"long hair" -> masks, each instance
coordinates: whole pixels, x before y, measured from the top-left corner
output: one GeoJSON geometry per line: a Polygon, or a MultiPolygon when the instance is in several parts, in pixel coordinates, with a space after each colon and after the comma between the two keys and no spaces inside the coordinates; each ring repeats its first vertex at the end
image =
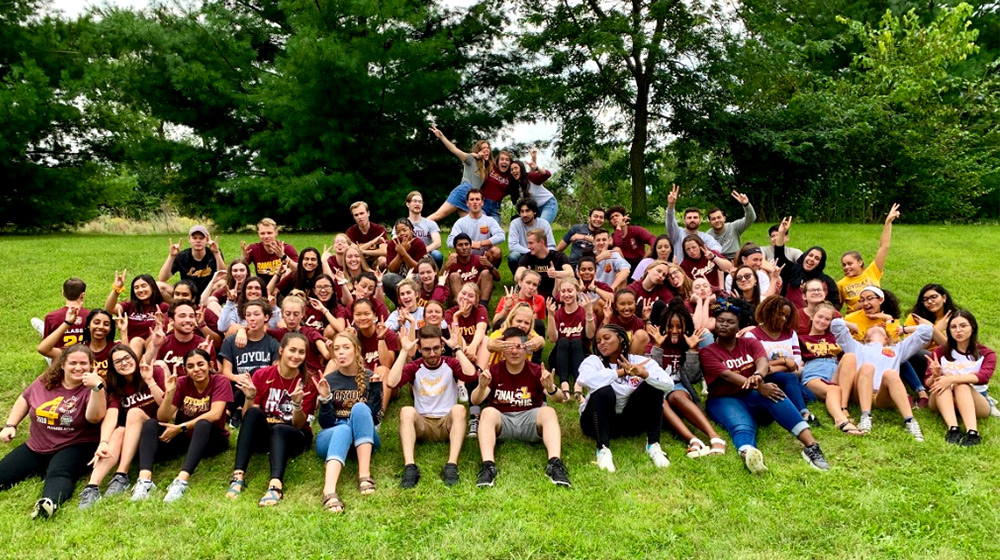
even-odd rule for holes
{"type": "Polygon", "coordinates": [[[163,301],[162,294],[155,279],[150,274],[142,274],[133,278],[130,289],[130,301],[133,309],[137,312],[146,312],[144,311],[154,312],[163,301]],[[142,280],[146,281],[150,288],[150,297],[148,306],[141,301],[136,295],[135,288],[135,284],[138,280],[142,280]]]}
{"type": "MultiPolygon", "coordinates": [[[[290,331],[285,334],[280,342],[280,350],[283,351],[292,340],[300,340],[305,344],[307,354],[308,353],[309,343],[308,339],[305,335],[298,331],[290,331]]],[[[303,389],[308,390],[307,382],[309,382],[307,371],[306,360],[303,360],[298,368],[301,379],[303,389]]]]}
{"type": "Polygon", "coordinates": [[[919,292],[914,305],[909,312],[923,318],[931,322],[936,322],[937,319],[934,313],[927,309],[923,301],[924,297],[928,291],[934,291],[946,298],[942,310],[943,315],[951,312],[953,318],[958,310],[951,295],[946,288],[939,284],[934,283],[930,283],[923,286],[919,292]]]}
{"type": "Polygon", "coordinates": [[[346,331],[342,331],[335,336],[334,341],[338,338],[345,338],[351,342],[354,347],[355,353],[355,362],[357,371],[354,376],[359,393],[359,402],[367,402],[367,392],[366,365],[364,359],[363,350],[360,342],[356,335],[346,331]]]}
{"type": "Polygon", "coordinates": [[[309,293],[309,296],[318,299],[318,298],[314,292],[316,283],[323,279],[329,281],[331,285],[330,298],[325,302],[320,301],[326,308],[330,312],[334,314],[339,304],[336,295],[336,290],[337,282],[333,277],[324,273],[316,276],[313,282],[313,291],[309,293]]]}
{"type": "Polygon", "coordinates": [[[751,267],[741,265],[736,269],[732,275],[732,287],[731,294],[735,297],[746,301],[754,308],[761,303],[761,290],[758,278],[756,272],[751,267]],[[752,276],[754,282],[751,299],[747,300],[743,293],[743,290],[738,287],[737,278],[742,270],[749,270],[752,276]]]}
{"type": "MultiPolygon", "coordinates": [[[[618,325],[609,323],[601,326],[599,330],[608,330],[614,333],[619,340],[620,352],[620,357],[627,361],[629,360],[629,347],[630,349],[629,333],[622,327],[618,325]]],[[[602,362],[605,367],[610,367],[610,362],[609,357],[602,354],[599,351],[597,352],[600,357],[602,362]]]]}
{"type": "Polygon", "coordinates": [[[235,265],[243,265],[246,270],[246,275],[244,279],[244,284],[250,277],[250,267],[246,260],[238,257],[230,262],[227,268],[227,279],[226,284],[228,289],[236,289],[236,280],[232,272],[235,265]]]}
{"type": "Polygon", "coordinates": [[[660,259],[656,249],[661,241],[666,241],[671,252],[665,260],[668,262],[672,262],[674,258],[674,251],[671,239],[668,234],[662,234],[657,236],[650,248],[648,256],[651,258],[659,260],[663,260],[665,259],[660,259]]]}
{"type": "Polygon", "coordinates": [[[515,208],[519,211],[521,201],[527,200],[531,200],[530,193],[530,182],[527,175],[528,174],[527,167],[521,160],[512,160],[510,166],[512,172],[513,165],[518,165],[521,171],[519,178],[515,178],[511,172],[511,180],[516,186],[518,203],[515,208]]]}
{"type": "Polygon", "coordinates": [[[257,276],[248,277],[240,288],[238,298],[236,302],[233,302],[241,309],[247,300],[247,294],[246,296],[247,287],[252,283],[256,283],[260,286],[261,292],[261,298],[267,298],[267,283],[257,276]]]}
{"type": "Polygon", "coordinates": [[[92,368],[94,361],[94,355],[87,345],[81,344],[75,344],[69,347],[64,348],[62,352],[39,377],[46,389],[50,390],[62,383],[65,375],[64,369],[68,356],[73,353],[81,352],[86,354],[92,368]]]}
{"type": "Polygon", "coordinates": [[[308,293],[312,291],[312,287],[317,279],[322,273],[322,263],[320,251],[314,247],[306,247],[301,252],[299,258],[299,264],[296,269],[294,279],[294,289],[298,289],[308,293]],[[307,253],[314,253],[317,261],[317,267],[310,273],[300,264],[307,253]]]}
{"type": "Polygon", "coordinates": [[[678,264],[674,263],[668,263],[668,276],[665,282],[678,296],[685,300],[690,298],[692,291],[692,280],[678,264]],[[669,275],[675,271],[678,271],[682,278],[681,286],[674,286],[669,275]]]}
{"type": "Polygon", "coordinates": [[[801,257],[794,263],[785,290],[789,288],[798,288],[807,281],[814,278],[823,278],[825,266],[827,261],[827,253],[821,246],[813,246],[803,252],[801,257]],[[804,267],[804,261],[807,255],[814,250],[818,251],[821,256],[817,265],[812,271],[807,271],[804,267]]]}
{"type": "Polygon", "coordinates": [[[978,347],[978,323],[973,314],[966,310],[962,309],[954,311],[948,322],[948,327],[946,330],[947,341],[944,348],[944,354],[950,359],[954,359],[954,354],[957,350],[957,344],[950,330],[951,322],[960,317],[964,318],[968,320],[972,329],[972,332],[968,342],[968,346],[966,355],[974,360],[978,360],[981,356],[978,347]]]}
{"type": "Polygon", "coordinates": [[[625,288],[622,288],[617,291],[614,294],[612,306],[612,316],[616,318],[619,317],[618,304],[620,299],[628,295],[637,300],[635,293],[625,288]]]}
{"type": "Polygon", "coordinates": [[[117,344],[110,350],[106,377],[105,381],[107,385],[107,394],[116,398],[120,403],[126,398],[125,389],[128,384],[131,383],[136,387],[135,393],[144,393],[148,388],[139,371],[139,359],[131,348],[125,344],[117,344]],[[132,381],[130,382],[123,374],[119,372],[113,358],[116,352],[126,352],[131,358],[135,366],[132,374],[132,381]]]}
{"type": "MultiPolygon", "coordinates": [[[[485,162],[481,159],[477,158],[476,171],[476,175],[484,180],[492,170],[493,166],[493,162],[492,153],[491,153],[487,162],[485,162]]],[[[476,141],[473,145],[469,153],[472,154],[478,154],[480,150],[482,150],[484,146],[490,146],[489,141],[481,139],[476,141]]]]}
{"type": "Polygon", "coordinates": [[[780,335],[795,331],[797,324],[798,313],[794,304],[784,297],[776,295],[772,295],[764,299],[756,308],[754,313],[756,322],[760,326],[780,335]],[[789,316],[785,319],[781,318],[784,307],[790,308],[789,316]]]}
{"type": "Polygon", "coordinates": [[[81,342],[89,347],[92,341],[91,328],[91,324],[96,317],[101,315],[106,316],[109,322],[110,326],[106,339],[106,343],[111,344],[115,340],[116,334],[116,324],[113,317],[109,312],[102,308],[96,308],[89,313],[81,340],[81,342]]]}

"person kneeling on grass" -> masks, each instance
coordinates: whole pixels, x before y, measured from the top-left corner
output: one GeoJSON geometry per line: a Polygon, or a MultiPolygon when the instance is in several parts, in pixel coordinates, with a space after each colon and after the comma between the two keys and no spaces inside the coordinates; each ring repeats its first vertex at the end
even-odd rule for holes
{"type": "Polygon", "coordinates": [[[488,406],[482,410],[478,428],[478,439],[483,463],[477,480],[477,487],[493,487],[497,474],[494,453],[497,438],[534,442],[543,441],[549,457],[545,472],[555,485],[570,487],[568,473],[561,459],[561,433],[555,409],[544,405],[546,395],[556,402],[564,402],[563,394],[556,386],[552,374],[542,366],[527,361],[524,346],[527,336],[524,330],[509,327],[503,334],[503,341],[510,343],[503,348],[504,360],[490,367],[489,372],[480,371],[479,383],[470,397],[472,405],[478,405],[489,399],[488,406]]]}
{"type": "Polygon", "coordinates": [[[179,380],[176,371],[167,376],[164,383],[164,396],[156,417],[145,421],[142,425],[139,446],[140,472],[130,500],[135,501],[145,500],[156,487],[152,481],[152,468],[154,461],[186,453],[185,461],[179,473],[167,489],[164,502],[178,501],[187,490],[189,480],[203,457],[217,455],[229,447],[229,432],[226,428],[225,409],[234,398],[229,380],[212,370],[211,356],[202,348],[195,348],[185,353],[182,363],[187,375],[179,380]]]}
{"type": "Polygon", "coordinates": [[[947,338],[945,344],[936,348],[928,359],[927,385],[931,388],[930,409],[939,411],[948,428],[945,439],[949,443],[970,446],[978,445],[982,440],[977,428],[977,418],[984,418],[990,414],[990,404],[986,397],[986,390],[996,365],[996,354],[990,348],[978,343],[978,323],[970,311],[958,310],[947,322],[947,338]],[[956,410],[967,430],[963,436],[958,426],[956,410]]]}
{"type": "Polygon", "coordinates": [[[243,409],[243,419],[237,441],[234,471],[225,497],[237,499],[246,487],[245,474],[254,452],[268,452],[270,462],[270,479],[267,491],[257,504],[262,507],[276,505],[283,499],[283,477],[289,459],[301,454],[312,440],[311,422],[316,404],[316,396],[306,364],[308,338],[300,332],[288,332],[281,340],[277,365],[260,368],[254,371],[250,382],[242,381],[237,386],[247,397],[243,409]]]}
{"type": "Polygon", "coordinates": [[[414,460],[416,440],[449,441],[449,457],[440,475],[447,486],[452,486],[459,481],[457,462],[465,435],[466,414],[465,407],[458,403],[458,382],[467,382],[476,380],[475,366],[461,349],[458,332],[453,330],[451,340],[445,341],[440,327],[424,327],[419,329],[416,340],[410,338],[409,329],[403,328],[401,339],[402,350],[389,372],[386,384],[390,389],[412,382],[414,406],[405,406],[400,411],[400,426],[399,431],[404,463],[401,488],[414,488],[420,479],[420,473],[414,460]],[[409,353],[418,346],[422,357],[407,364],[409,353]],[[446,344],[455,351],[456,358],[442,356],[446,344]]]}
{"type": "Polygon", "coordinates": [[[598,468],[614,473],[615,467],[609,445],[611,437],[646,433],[646,451],[657,468],[669,467],[670,462],[660,447],[661,411],[665,393],[673,388],[673,381],[656,362],[642,356],[630,355],[628,335],[624,328],[614,325],[605,325],[596,332],[596,344],[599,355],[588,356],[580,365],[577,383],[587,390],[585,402],[580,406],[580,423],[583,434],[596,439],[598,468]]]}
{"type": "Polygon", "coordinates": [[[807,423],[781,389],[774,383],[767,381],[769,373],[769,361],[759,340],[746,337],[737,339],[737,333],[748,320],[744,301],[731,299],[721,302],[715,313],[716,323],[716,342],[699,350],[699,354],[709,392],[706,408],[711,418],[726,429],[751,473],[758,474],[767,471],[762,454],[756,447],[757,426],[759,421],[768,422],[773,419],[805,445],[801,455],[812,466],[821,470],[829,470],[829,466],[807,423]]]}

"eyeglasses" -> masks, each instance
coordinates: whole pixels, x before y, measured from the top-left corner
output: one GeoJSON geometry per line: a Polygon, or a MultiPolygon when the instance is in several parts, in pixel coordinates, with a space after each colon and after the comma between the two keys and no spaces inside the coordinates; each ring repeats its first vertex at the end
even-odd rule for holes
{"type": "Polygon", "coordinates": [[[736,276],[736,280],[739,282],[750,280],[754,278],[754,274],[743,274],[745,275],[740,275],[736,276]]]}
{"type": "Polygon", "coordinates": [[[821,288],[811,288],[804,291],[807,293],[823,293],[825,289],[821,288]]]}
{"type": "Polygon", "coordinates": [[[112,361],[114,365],[119,366],[125,365],[129,363],[133,362],[132,356],[127,355],[112,361]]]}
{"type": "Polygon", "coordinates": [[[328,291],[332,290],[332,285],[317,285],[313,287],[315,291],[328,291]]]}
{"type": "Polygon", "coordinates": [[[937,300],[937,299],[943,297],[939,294],[935,293],[933,294],[929,294],[922,297],[922,302],[924,303],[928,303],[937,300]]]}
{"type": "Polygon", "coordinates": [[[428,348],[421,348],[421,353],[426,354],[438,354],[442,352],[442,345],[438,345],[428,348]]]}
{"type": "Polygon", "coordinates": [[[859,298],[859,302],[863,304],[871,302],[875,302],[879,301],[879,298],[875,297],[869,297],[867,298],[859,298]]]}

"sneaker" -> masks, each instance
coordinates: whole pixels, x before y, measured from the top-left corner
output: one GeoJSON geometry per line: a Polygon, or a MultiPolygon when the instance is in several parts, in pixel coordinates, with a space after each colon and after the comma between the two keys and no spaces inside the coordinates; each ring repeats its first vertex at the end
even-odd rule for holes
{"type": "Polygon", "coordinates": [[[241,423],[241,416],[238,414],[233,414],[228,420],[227,425],[228,429],[232,431],[239,430],[241,423]]]}
{"type": "Polygon", "coordinates": [[[807,422],[811,428],[816,428],[820,427],[820,422],[816,416],[810,412],[803,416],[803,420],[807,422]]]}
{"type": "Polygon", "coordinates": [[[101,497],[100,491],[97,485],[88,485],[83,490],[80,495],[79,508],[81,510],[86,510],[93,506],[101,497]]]}
{"type": "Polygon", "coordinates": [[[469,402],[469,396],[468,391],[464,383],[459,383],[457,390],[458,398],[458,402],[465,403],[469,402]]]}
{"type": "Polygon", "coordinates": [[[872,429],[872,419],[871,415],[862,415],[859,422],[857,426],[859,430],[866,432],[870,432],[872,429]]]}
{"type": "Polygon", "coordinates": [[[30,324],[33,329],[38,332],[39,335],[44,336],[44,321],[41,319],[33,316],[30,320],[30,324]]]}
{"type": "Polygon", "coordinates": [[[960,445],[966,447],[979,445],[981,442],[981,436],[977,430],[968,430],[961,440],[960,445]]]}
{"type": "Polygon", "coordinates": [[[453,463],[446,463],[441,472],[441,478],[447,486],[453,486],[459,482],[459,474],[457,464],[453,463]]]}
{"type": "Polygon", "coordinates": [[[494,485],[497,474],[497,469],[495,463],[491,461],[487,462],[483,462],[476,483],[477,487],[493,487],[494,485]]]}
{"type": "Polygon", "coordinates": [[[990,405],[990,416],[996,417],[1000,417],[1000,410],[997,406],[998,402],[996,399],[991,396],[988,396],[987,399],[990,405]]]}
{"type": "Polygon", "coordinates": [[[924,438],[920,427],[918,423],[915,419],[912,419],[904,423],[905,429],[914,437],[917,442],[923,442],[924,438]]]}
{"type": "Polygon", "coordinates": [[[415,487],[420,479],[420,473],[418,468],[415,464],[410,464],[404,465],[404,469],[401,480],[401,488],[408,489],[415,487]]]}
{"type": "Polygon", "coordinates": [[[150,492],[156,489],[156,485],[150,480],[139,479],[133,488],[130,500],[134,502],[144,500],[149,498],[150,492]]]}
{"type": "Polygon", "coordinates": [[[123,473],[115,473],[109,483],[104,495],[105,498],[111,497],[125,492],[128,488],[130,484],[130,480],[127,474],[123,473]]]}
{"type": "Polygon", "coordinates": [[[180,499],[188,489],[188,482],[175,478],[168,487],[163,501],[166,503],[173,503],[180,499]]]}
{"type": "Polygon", "coordinates": [[[765,472],[768,470],[764,463],[762,453],[756,448],[750,446],[743,454],[743,458],[746,466],[751,474],[760,474],[765,472]]]}
{"type": "Polygon", "coordinates": [[[958,426],[952,426],[947,430],[945,438],[946,443],[953,444],[959,444],[963,437],[963,434],[958,426]]]}
{"type": "Polygon", "coordinates": [[[467,439],[476,439],[478,436],[479,419],[478,415],[474,415],[470,417],[468,424],[468,428],[467,439]]]}
{"type": "Polygon", "coordinates": [[[651,444],[648,444],[646,448],[646,452],[652,460],[654,464],[658,468],[666,468],[670,466],[670,461],[662,449],[659,443],[655,443],[651,444]]]}
{"type": "Polygon", "coordinates": [[[809,446],[805,446],[802,451],[802,456],[810,465],[819,470],[828,471],[830,467],[817,442],[809,446]]]}
{"type": "Polygon", "coordinates": [[[52,517],[59,507],[49,498],[42,498],[36,502],[31,515],[32,519],[47,519],[52,517]]]}
{"type": "Polygon", "coordinates": [[[609,448],[603,446],[597,453],[597,464],[600,469],[613,473],[616,469],[613,460],[612,454],[609,448]]]}
{"type": "Polygon", "coordinates": [[[550,479],[552,483],[558,486],[569,487],[571,486],[568,476],[568,472],[560,457],[554,457],[549,459],[545,472],[550,479]]]}

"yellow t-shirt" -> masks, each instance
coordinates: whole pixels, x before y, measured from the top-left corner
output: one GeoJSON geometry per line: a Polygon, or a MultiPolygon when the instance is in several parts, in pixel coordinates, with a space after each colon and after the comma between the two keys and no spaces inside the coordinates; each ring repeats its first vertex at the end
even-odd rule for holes
{"type": "MultiPolygon", "coordinates": [[[[504,361],[504,358],[502,352],[491,352],[488,365],[491,366],[504,361]]],[[[499,329],[492,332],[488,337],[489,340],[495,340],[500,338],[502,334],[502,329],[499,329]]],[[[533,352],[526,352],[526,360],[530,361],[533,355],[533,352]]],[[[534,331],[529,336],[529,340],[531,340],[538,336],[534,331]]]]}
{"type": "Polygon", "coordinates": [[[873,261],[858,277],[846,277],[842,278],[836,282],[841,300],[845,306],[845,309],[849,311],[857,304],[861,291],[868,286],[873,286],[880,287],[880,283],[883,273],[876,265],[873,261]]]}
{"type": "Polygon", "coordinates": [[[843,318],[847,322],[854,323],[858,328],[858,332],[852,335],[857,341],[863,341],[866,333],[869,328],[876,327],[883,327],[894,343],[900,339],[899,327],[900,327],[898,320],[893,320],[889,322],[869,320],[862,309],[848,314],[843,318]]]}

